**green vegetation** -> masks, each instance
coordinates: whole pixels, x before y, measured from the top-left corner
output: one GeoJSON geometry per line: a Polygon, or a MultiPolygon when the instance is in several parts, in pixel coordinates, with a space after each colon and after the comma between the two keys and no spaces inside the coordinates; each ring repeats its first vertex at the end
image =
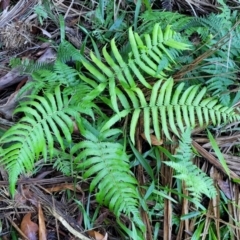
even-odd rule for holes
{"type": "MultiPolygon", "coordinates": [[[[240,86],[237,80],[240,51],[239,45],[240,27],[236,20],[239,15],[238,10],[231,11],[223,1],[219,1],[221,13],[200,17],[191,17],[177,13],[152,10],[149,1],[143,1],[142,7],[147,9],[140,12],[140,0],[132,15],[119,9],[115,12],[110,10],[114,1],[100,1],[95,10],[85,17],[93,19],[93,31],[89,31],[82,26],[79,27],[85,33],[82,48],[78,49],[65,39],[63,20],[60,16],[61,42],[56,48],[57,58],[55,62],[50,64],[20,61],[16,59],[12,59],[12,66],[20,66],[23,72],[31,74],[32,78],[20,91],[20,95],[28,94],[14,112],[21,119],[1,137],[0,161],[9,173],[10,191],[13,197],[19,175],[36,171],[35,163],[41,159],[46,163],[52,163],[55,168],[67,176],[72,176],[77,180],[86,181],[89,185],[89,193],[93,194],[99,205],[107,207],[114,215],[118,224],[117,230],[122,239],[146,239],[146,233],[151,235],[153,239],[158,239],[159,230],[164,228],[162,221],[167,200],[173,205],[186,201],[190,211],[177,214],[172,212],[172,225],[175,232],[179,229],[181,220],[196,219],[191,239],[201,239],[208,206],[202,199],[215,199],[220,197],[212,178],[192,161],[201,155],[192,146],[191,132],[199,126],[204,133],[208,129],[214,133],[215,128],[221,128],[228,123],[234,123],[240,120],[239,110],[234,106],[240,99],[239,91],[229,91],[240,86]],[[164,169],[172,172],[175,180],[167,181],[161,174],[164,169]],[[135,172],[140,166],[145,177],[144,183],[135,172]],[[126,216],[129,222],[126,226],[121,217],[126,216]],[[147,219],[151,224],[151,230],[146,226],[147,219]],[[68,61],[74,62],[74,66],[69,66],[68,61]]],[[[230,239],[233,230],[227,225],[218,230],[213,221],[208,223],[208,239],[230,239]]],[[[42,6],[35,8],[41,25],[50,13],[42,6]]],[[[228,201],[222,192],[221,214],[229,213],[225,205],[228,201]]]]}

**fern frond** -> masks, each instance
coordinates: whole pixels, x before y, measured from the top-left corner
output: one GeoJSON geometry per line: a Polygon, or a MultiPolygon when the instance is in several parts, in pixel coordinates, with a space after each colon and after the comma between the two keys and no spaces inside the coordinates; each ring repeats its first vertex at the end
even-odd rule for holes
{"type": "Polygon", "coordinates": [[[75,48],[72,44],[66,41],[62,41],[64,42],[61,42],[58,48],[57,55],[57,59],[61,62],[65,63],[69,61],[80,61],[81,57],[81,55],[80,51],[75,48]]]}
{"type": "Polygon", "coordinates": [[[230,100],[230,95],[229,91],[230,87],[234,85],[234,80],[236,77],[236,72],[237,68],[235,62],[230,59],[226,59],[225,61],[225,56],[223,56],[224,58],[220,57],[211,57],[211,58],[204,60],[209,63],[201,68],[205,76],[205,73],[209,74],[209,78],[206,82],[206,85],[209,91],[213,92],[213,96],[219,96],[220,101],[223,105],[228,106],[229,106],[230,100]]]}
{"type": "Polygon", "coordinates": [[[177,152],[174,156],[177,160],[175,162],[171,161],[165,161],[164,163],[172,168],[176,171],[177,175],[175,175],[176,178],[185,181],[187,188],[190,192],[191,196],[193,197],[192,201],[197,204],[201,202],[201,195],[204,194],[210,198],[216,197],[216,190],[214,186],[213,180],[209,177],[195,165],[191,162],[193,154],[191,147],[191,129],[187,128],[183,133],[179,142],[179,146],[177,152]]]}
{"type": "Polygon", "coordinates": [[[184,26],[182,30],[195,28],[196,29],[198,27],[205,27],[205,28],[210,30],[211,32],[216,34],[221,32],[218,31],[224,30],[220,28],[223,27],[224,23],[223,19],[219,18],[217,15],[212,13],[207,18],[205,17],[197,17],[193,18],[184,26]]]}
{"type": "Polygon", "coordinates": [[[52,69],[43,69],[37,70],[32,73],[32,81],[28,82],[20,91],[19,96],[23,94],[25,92],[29,90],[31,90],[31,95],[36,95],[41,91],[50,92],[54,92],[54,89],[59,85],[63,85],[67,90],[68,86],[69,88],[73,87],[80,88],[84,86],[82,85],[87,85],[83,82],[82,82],[78,76],[79,72],[73,68],[64,63],[61,62],[57,60],[52,67],[52,69]]]}
{"type": "Polygon", "coordinates": [[[140,32],[148,33],[152,31],[152,25],[160,22],[163,28],[167,26],[167,25],[171,25],[173,29],[173,30],[178,31],[182,30],[183,26],[184,26],[193,18],[182,14],[175,12],[174,13],[169,11],[162,11],[162,12],[158,10],[156,11],[153,10],[149,11],[144,11],[144,13],[139,17],[143,20],[143,24],[140,27],[140,32]]]}
{"type": "Polygon", "coordinates": [[[38,160],[41,155],[46,159],[53,156],[54,144],[55,140],[60,145],[62,150],[65,150],[64,140],[71,143],[71,134],[73,130],[73,122],[70,116],[77,116],[79,112],[71,107],[69,104],[69,97],[62,95],[59,86],[55,90],[54,94],[48,93],[43,97],[37,96],[31,96],[32,100],[23,103],[15,112],[20,112],[26,115],[18,123],[8,130],[0,140],[1,145],[2,145],[0,153],[1,159],[1,163],[5,165],[10,175],[10,185],[11,193],[13,194],[17,178],[19,174],[33,170],[34,162],[38,160]]]}
{"type": "MultiPolygon", "coordinates": [[[[146,80],[143,74],[144,73],[155,78],[161,78],[167,76],[163,71],[159,71],[159,65],[164,54],[169,60],[169,62],[174,62],[174,56],[177,51],[188,49],[190,46],[184,43],[174,40],[174,36],[176,33],[168,26],[163,32],[160,26],[156,24],[153,29],[151,37],[149,34],[144,35],[144,40],[138,34],[133,32],[131,28],[129,31],[129,39],[131,47],[131,51],[127,62],[124,61],[116,46],[115,40],[111,40],[111,46],[113,57],[107,52],[106,47],[103,48],[103,56],[106,63],[98,59],[91,51],[90,56],[92,61],[95,65],[91,63],[84,58],[82,58],[82,63],[89,72],[96,78],[98,82],[109,82],[110,95],[115,98],[113,90],[117,79],[123,87],[131,88],[136,86],[136,84],[140,83],[146,87],[151,89],[151,85],[146,80]],[[138,80],[136,83],[134,79],[138,80]]],[[[82,80],[88,81],[87,76],[81,75],[82,80]]],[[[170,70],[170,64],[169,64],[164,70],[170,70]]]]}
{"type": "Polygon", "coordinates": [[[10,64],[12,68],[14,67],[18,67],[20,72],[24,73],[28,73],[29,74],[33,72],[42,69],[40,70],[47,69],[52,69],[53,65],[53,63],[45,62],[35,61],[27,59],[22,60],[18,58],[13,58],[12,60],[11,58],[10,64]]]}
{"type": "Polygon", "coordinates": [[[95,128],[92,126],[88,126],[88,130],[82,132],[87,139],[77,144],[71,149],[71,154],[75,155],[74,168],[82,172],[84,178],[91,178],[90,191],[98,189],[96,196],[98,202],[106,206],[119,218],[122,211],[135,222],[135,223],[141,230],[145,229],[138,210],[139,204],[138,200],[139,196],[137,189],[137,182],[134,176],[130,170],[129,159],[128,155],[124,151],[123,145],[116,141],[116,133],[120,131],[112,129],[101,133],[100,130],[95,128]]]}
{"type": "Polygon", "coordinates": [[[52,88],[54,85],[54,89],[57,85],[63,85],[67,87],[70,86],[74,86],[78,84],[79,83],[79,79],[77,79],[78,73],[78,71],[61,62],[57,60],[54,65],[52,71],[48,70],[45,70],[35,71],[32,76],[34,80],[46,82],[48,87],[49,87],[49,84],[52,88]]]}
{"type": "Polygon", "coordinates": [[[180,136],[179,132],[183,132],[186,127],[204,126],[211,124],[216,125],[240,119],[240,115],[234,112],[234,108],[225,107],[224,105],[218,104],[218,99],[209,97],[210,98],[203,99],[207,89],[204,86],[201,90],[199,85],[192,85],[184,91],[184,83],[181,83],[175,90],[173,87],[173,79],[170,78],[166,81],[160,80],[155,83],[151,91],[150,98],[146,97],[140,88],[124,89],[131,102],[125,103],[126,99],[122,100],[120,98],[123,93],[119,88],[118,93],[119,99],[123,106],[124,110],[116,113],[104,126],[102,130],[105,131],[122,118],[131,113],[132,115],[130,123],[130,137],[133,143],[135,142],[135,132],[137,123],[142,113],[144,122],[144,133],[149,143],[150,143],[150,129],[153,128],[156,136],[159,140],[161,139],[160,132],[162,131],[168,139],[171,139],[169,129],[178,136],[180,136]]]}

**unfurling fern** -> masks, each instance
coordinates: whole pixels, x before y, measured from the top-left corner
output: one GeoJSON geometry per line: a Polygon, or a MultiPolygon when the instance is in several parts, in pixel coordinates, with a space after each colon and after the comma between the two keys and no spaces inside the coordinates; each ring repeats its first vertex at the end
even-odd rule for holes
{"type": "Polygon", "coordinates": [[[183,133],[179,142],[179,146],[177,152],[174,156],[176,160],[174,161],[165,161],[164,163],[172,168],[178,173],[174,176],[178,179],[185,181],[188,190],[189,190],[192,197],[191,201],[198,205],[201,199],[201,195],[204,194],[210,198],[213,198],[216,194],[216,190],[213,183],[213,180],[209,177],[195,165],[192,162],[193,154],[191,146],[191,129],[189,128],[183,133]]]}

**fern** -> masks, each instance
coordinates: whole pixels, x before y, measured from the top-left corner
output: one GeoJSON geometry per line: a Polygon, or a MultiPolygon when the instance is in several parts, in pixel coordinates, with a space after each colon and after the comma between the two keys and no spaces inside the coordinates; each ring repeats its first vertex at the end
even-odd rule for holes
{"type": "Polygon", "coordinates": [[[143,232],[145,227],[144,228],[139,212],[139,195],[137,189],[137,182],[134,176],[130,170],[129,158],[125,152],[122,144],[117,141],[117,137],[120,132],[118,129],[112,129],[104,132],[100,132],[102,124],[97,124],[98,128],[95,128],[85,121],[83,121],[86,129],[81,131],[86,140],[82,141],[71,148],[71,154],[75,155],[74,164],[74,169],[83,172],[83,178],[91,178],[90,191],[98,189],[96,196],[96,198],[100,204],[108,206],[111,211],[119,218],[122,211],[126,213],[143,232]]]}
{"type": "MultiPolygon", "coordinates": [[[[31,84],[35,84],[33,93],[31,94],[36,94],[41,90],[50,91],[48,92],[53,92],[53,90],[56,86],[61,85],[68,87],[69,86],[71,87],[76,86],[81,83],[79,78],[77,78],[78,74],[78,71],[61,62],[57,60],[53,66],[53,70],[49,70],[45,69],[36,71],[32,73],[33,83],[31,84]]],[[[25,89],[21,90],[24,91],[25,89]]]]}
{"type": "Polygon", "coordinates": [[[230,102],[230,98],[229,87],[234,85],[234,79],[236,78],[236,74],[235,72],[237,68],[235,62],[229,59],[228,60],[228,61],[220,57],[216,58],[212,57],[205,60],[208,64],[207,65],[202,67],[201,70],[205,73],[209,74],[210,78],[206,81],[206,85],[208,89],[208,90],[212,92],[214,96],[219,96],[220,102],[226,106],[228,106],[230,102]]]}
{"type": "MultiPolygon", "coordinates": [[[[125,213],[135,225],[144,233],[145,228],[139,213],[139,194],[137,190],[138,184],[130,168],[129,157],[126,153],[122,130],[115,128],[117,122],[122,118],[129,117],[130,125],[128,134],[134,144],[136,133],[136,127],[139,119],[143,117],[144,133],[147,140],[151,144],[150,133],[152,129],[159,140],[162,132],[169,139],[171,139],[170,131],[180,137],[183,132],[182,142],[176,156],[176,162],[168,163],[179,172],[178,178],[186,181],[194,199],[198,201],[201,194],[205,194],[210,197],[214,196],[212,188],[200,188],[194,189],[196,179],[203,178],[205,183],[213,184],[191,163],[190,138],[185,131],[186,127],[204,126],[211,123],[215,125],[231,121],[239,120],[240,116],[231,108],[218,104],[218,99],[208,97],[207,88],[200,85],[193,85],[187,88],[183,83],[176,85],[171,77],[173,70],[178,64],[176,60],[182,51],[191,49],[190,45],[181,40],[181,36],[172,30],[168,24],[164,30],[157,23],[149,34],[140,35],[129,29],[129,49],[126,56],[122,55],[118,49],[114,38],[110,43],[109,50],[106,45],[102,50],[102,58],[91,52],[89,58],[83,56],[70,43],[62,42],[58,49],[58,59],[51,69],[33,71],[33,81],[25,87],[32,86],[34,94],[15,111],[24,115],[16,125],[7,131],[1,139],[2,148],[0,150],[1,163],[5,165],[10,175],[11,192],[13,194],[18,175],[28,171],[32,171],[35,162],[42,156],[46,160],[59,157],[53,166],[67,174],[78,174],[87,179],[91,179],[90,188],[91,192],[96,191],[96,197],[99,203],[108,207],[116,215],[118,223],[121,213],[125,213]],[[73,124],[75,120],[82,138],[79,142],[72,140],[73,124]],[[81,73],[63,62],[74,60],[81,69],[81,73]],[[102,111],[102,105],[111,107],[111,111],[102,111]],[[194,178],[188,171],[198,174],[194,178]],[[188,159],[183,165],[181,161],[188,159]],[[37,92],[44,96],[37,96],[37,92]],[[106,116],[110,112],[113,116],[106,116]],[[60,148],[59,152],[55,148],[60,148]]],[[[209,75],[211,69],[204,69],[209,75]]]]}
{"type": "Polygon", "coordinates": [[[190,77],[196,77],[196,74],[201,82],[206,83],[209,91],[211,91],[214,96],[220,96],[220,102],[229,107],[233,94],[229,94],[229,89],[232,88],[236,74],[239,70],[238,64],[239,48],[239,34],[240,32],[239,23],[236,23],[236,18],[232,16],[230,12],[224,11],[219,15],[212,14],[205,18],[194,18],[183,28],[188,36],[196,32],[200,34],[202,43],[204,44],[202,48],[196,52],[197,56],[206,52],[212,52],[212,56],[207,59],[204,59],[207,64],[204,63],[199,65],[197,69],[190,73],[190,77]],[[204,76],[204,79],[201,77],[204,76]]]}
{"type": "MultiPolygon", "coordinates": [[[[171,78],[166,81],[156,79],[163,79],[167,76],[159,67],[163,54],[168,57],[169,63],[173,64],[175,56],[171,54],[173,50],[182,49],[188,49],[188,45],[178,42],[174,39],[174,32],[168,27],[163,32],[157,23],[153,29],[152,36],[146,34],[143,41],[137,33],[133,33],[131,29],[129,31],[129,39],[131,46],[131,51],[129,54],[129,59],[127,63],[124,61],[116,47],[114,40],[111,41],[111,48],[116,61],[112,58],[105,48],[103,50],[103,56],[107,64],[103,63],[92,52],[90,55],[94,65],[83,58],[82,62],[85,67],[99,82],[108,83],[109,94],[111,97],[108,102],[116,114],[103,126],[103,131],[111,127],[122,118],[132,113],[130,125],[130,137],[133,143],[135,139],[135,132],[136,126],[141,114],[143,114],[144,124],[144,134],[150,144],[150,129],[153,128],[158,139],[161,138],[160,133],[162,130],[168,139],[171,139],[169,131],[169,125],[172,132],[179,136],[179,129],[182,133],[185,127],[193,127],[197,125],[201,126],[208,125],[211,121],[214,125],[239,119],[239,115],[235,114],[233,109],[218,104],[218,100],[213,98],[203,98],[206,94],[206,88],[200,89],[200,85],[192,86],[183,91],[184,83],[180,84],[174,92],[173,81],[171,78]],[[147,81],[145,76],[156,78],[155,84],[152,85],[147,81]],[[119,103],[121,103],[123,110],[119,110],[119,103]],[[139,86],[140,82],[143,86],[142,90],[139,86]],[[171,52],[167,49],[171,46],[171,52]],[[145,94],[146,90],[149,94],[145,94]]],[[[80,78],[87,83],[91,84],[95,81],[80,73],[80,78]]],[[[165,69],[170,69],[170,64],[165,69]]]]}
{"type": "Polygon", "coordinates": [[[67,88],[82,88],[86,84],[82,82],[78,76],[78,71],[64,63],[57,60],[52,67],[52,69],[41,69],[37,70],[32,73],[32,81],[31,81],[20,90],[19,95],[20,95],[29,90],[31,90],[31,95],[36,95],[41,91],[53,92],[56,86],[61,85],[67,88]]]}
{"type": "Polygon", "coordinates": [[[131,113],[132,115],[130,126],[130,135],[132,142],[134,142],[136,125],[142,113],[144,121],[144,133],[149,143],[150,143],[150,129],[153,128],[158,139],[161,139],[160,133],[162,130],[168,139],[171,139],[169,129],[178,136],[180,136],[179,131],[183,132],[186,127],[191,127],[208,125],[211,123],[218,125],[227,121],[233,121],[239,119],[240,116],[234,112],[234,109],[226,107],[218,103],[217,99],[211,97],[203,99],[206,93],[206,88],[200,89],[200,85],[193,85],[185,90],[183,92],[184,83],[181,83],[174,91],[173,86],[173,79],[168,80],[163,82],[162,80],[157,81],[153,86],[149,100],[139,88],[128,90],[124,89],[129,97],[131,98],[133,104],[130,108],[130,103],[128,103],[126,98],[124,103],[122,99],[124,95],[123,91],[118,90],[118,96],[124,107],[124,110],[118,112],[104,125],[103,130],[110,128],[115,123],[124,117],[131,113]]]}
{"type": "Polygon", "coordinates": [[[187,16],[176,12],[164,11],[165,12],[150,10],[152,11],[146,11],[139,17],[142,19],[143,23],[140,27],[139,31],[141,32],[148,33],[152,31],[152,28],[153,24],[160,23],[161,23],[161,25],[164,29],[167,25],[171,25],[173,30],[178,32],[179,31],[193,18],[191,17],[187,17],[187,16]]]}
{"type": "Polygon", "coordinates": [[[10,62],[11,68],[18,67],[20,72],[24,73],[28,73],[28,74],[33,72],[37,70],[50,69],[48,70],[52,69],[53,65],[53,63],[51,62],[40,62],[38,61],[36,62],[32,60],[26,59],[21,60],[20,58],[12,58],[10,62]]]}
{"type": "Polygon", "coordinates": [[[213,180],[209,177],[203,172],[195,165],[191,162],[193,155],[191,145],[191,129],[187,128],[183,133],[179,142],[179,147],[177,150],[175,157],[176,161],[165,161],[164,163],[172,168],[176,171],[177,175],[175,175],[176,178],[185,181],[188,190],[189,190],[192,197],[192,201],[199,206],[201,199],[201,195],[204,194],[210,198],[216,197],[216,190],[213,183],[213,180]]]}
{"type": "MultiPolygon", "coordinates": [[[[169,25],[163,32],[158,23],[153,28],[152,37],[148,34],[144,35],[144,41],[137,33],[133,33],[132,29],[129,30],[129,41],[131,45],[131,51],[128,55],[128,62],[124,61],[117,48],[114,39],[111,42],[111,47],[114,57],[113,59],[107,51],[105,46],[103,49],[103,55],[106,65],[91,52],[90,55],[92,61],[95,65],[92,64],[84,58],[80,59],[82,63],[89,72],[100,82],[109,82],[110,95],[115,98],[116,93],[113,92],[113,89],[116,84],[114,80],[118,79],[120,84],[126,88],[135,87],[139,83],[150,89],[151,85],[146,80],[142,72],[156,78],[161,78],[167,76],[163,71],[159,71],[159,64],[164,53],[168,58],[170,62],[174,62],[174,58],[179,50],[189,49],[189,45],[174,40],[175,32],[173,32],[169,25]],[[138,81],[137,84],[134,80],[135,77],[138,81]]],[[[91,83],[90,79],[83,75],[80,76],[82,80],[91,83]]],[[[170,71],[170,64],[165,69],[170,71]]]]}
{"type": "Polygon", "coordinates": [[[66,41],[62,41],[58,47],[57,56],[58,61],[65,63],[69,61],[79,61],[81,57],[80,51],[75,48],[72,44],[66,41]]]}
{"type": "Polygon", "coordinates": [[[56,87],[54,94],[48,93],[43,97],[37,96],[30,96],[33,99],[25,102],[14,112],[19,113],[24,113],[25,115],[19,122],[7,131],[1,139],[1,144],[3,144],[0,153],[1,159],[1,163],[5,165],[7,170],[10,172],[10,189],[12,194],[14,193],[15,185],[19,174],[33,170],[34,164],[42,154],[45,160],[53,157],[54,145],[56,141],[64,152],[65,148],[64,138],[69,144],[72,140],[73,122],[72,117],[73,115],[76,119],[81,111],[86,112],[80,105],[74,107],[70,105],[71,101],[66,95],[62,95],[59,87],[56,87]]]}

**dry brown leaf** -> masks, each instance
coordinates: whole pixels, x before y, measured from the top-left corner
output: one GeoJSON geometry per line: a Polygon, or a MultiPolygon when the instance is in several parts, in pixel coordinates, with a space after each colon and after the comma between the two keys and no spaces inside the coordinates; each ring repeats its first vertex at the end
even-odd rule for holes
{"type": "Polygon", "coordinates": [[[43,212],[41,206],[40,202],[38,205],[38,213],[39,229],[39,240],[47,240],[47,235],[46,231],[45,220],[43,212]]]}
{"type": "Polygon", "coordinates": [[[30,203],[37,207],[38,203],[38,201],[31,191],[30,191],[29,187],[25,187],[19,192],[17,192],[14,198],[17,203],[20,204],[26,204],[27,201],[32,202],[30,203]]]}
{"type": "Polygon", "coordinates": [[[68,189],[76,192],[80,192],[82,193],[82,192],[81,188],[77,185],[75,185],[71,183],[62,183],[64,184],[60,184],[56,186],[54,186],[50,188],[46,188],[47,191],[50,192],[58,192],[68,189]]]}
{"type": "MultiPolygon", "coordinates": [[[[155,146],[158,146],[163,144],[163,140],[158,140],[156,136],[152,134],[150,134],[150,136],[151,144],[155,146]]],[[[147,141],[146,137],[144,133],[141,134],[141,135],[143,139],[147,141]]]]}
{"type": "Polygon", "coordinates": [[[89,230],[88,232],[87,230],[88,235],[96,240],[107,240],[108,239],[108,235],[106,232],[105,236],[104,236],[98,232],[93,230],[89,230]]]}
{"type": "Polygon", "coordinates": [[[31,213],[27,213],[23,218],[21,224],[20,229],[21,227],[21,231],[28,237],[28,240],[37,240],[37,235],[38,229],[39,229],[37,224],[31,221],[31,213]]]}
{"type": "Polygon", "coordinates": [[[217,180],[218,185],[222,191],[228,199],[233,200],[232,195],[230,190],[230,186],[229,183],[224,181],[220,179],[217,180]]]}

